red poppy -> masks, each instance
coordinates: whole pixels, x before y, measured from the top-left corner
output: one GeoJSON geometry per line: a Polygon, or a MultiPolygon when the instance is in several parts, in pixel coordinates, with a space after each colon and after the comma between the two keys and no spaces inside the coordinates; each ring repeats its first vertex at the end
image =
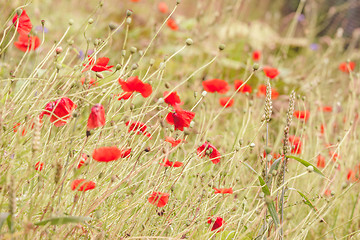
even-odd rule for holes
{"type": "Polygon", "coordinates": [[[219,79],[210,79],[202,82],[202,84],[204,88],[205,91],[210,92],[212,93],[217,92],[221,94],[223,94],[227,92],[230,88],[227,82],[223,80],[219,79]]]}
{"type": "Polygon", "coordinates": [[[266,76],[270,78],[270,79],[274,79],[275,78],[279,75],[279,71],[275,68],[268,67],[264,67],[263,70],[266,76]]]}
{"type": "Polygon", "coordinates": [[[97,161],[102,162],[107,162],[114,161],[120,158],[122,154],[122,151],[115,146],[111,146],[113,147],[102,147],[95,149],[94,150],[92,154],[92,158],[97,161]]]}
{"type": "Polygon", "coordinates": [[[105,112],[104,107],[100,104],[96,104],[91,108],[91,112],[88,119],[87,128],[89,130],[104,126],[105,124],[105,112]]]}
{"type": "Polygon", "coordinates": [[[129,126],[128,132],[132,132],[130,131],[136,132],[136,134],[140,134],[141,133],[146,136],[150,138],[151,138],[151,134],[146,131],[147,127],[144,123],[140,122],[133,122],[127,121],[126,124],[126,126],[129,126]]]}
{"type": "Polygon", "coordinates": [[[184,127],[189,127],[191,122],[195,116],[195,113],[190,111],[184,110],[179,107],[176,107],[173,112],[168,113],[166,117],[166,120],[169,124],[174,125],[176,131],[178,128],[180,131],[184,131],[184,127]]]}
{"type": "Polygon", "coordinates": [[[319,110],[323,112],[332,112],[333,109],[332,106],[322,106],[324,107],[319,107],[319,110]]]}
{"type": "MultiPolygon", "coordinates": [[[[91,78],[89,81],[89,87],[93,86],[97,86],[98,84],[95,79],[91,78]]],[[[82,77],[81,80],[80,79],[82,85],[84,85],[85,81],[85,77],[82,77]]]]}
{"type": "Polygon", "coordinates": [[[29,17],[24,9],[22,9],[22,12],[19,18],[18,17],[17,12],[12,20],[12,21],[15,27],[16,27],[17,24],[17,31],[20,35],[28,35],[30,32],[32,28],[32,24],[29,17]],[[19,22],[17,23],[17,19],[18,19],[19,22]]]}
{"type": "Polygon", "coordinates": [[[120,157],[123,158],[129,158],[130,157],[131,149],[132,148],[129,148],[125,150],[123,149],[122,148],[121,153],[120,157]]]}
{"type": "Polygon", "coordinates": [[[318,155],[317,160],[317,167],[320,168],[325,168],[326,164],[325,157],[321,155],[318,155]]]}
{"type": "Polygon", "coordinates": [[[169,10],[167,4],[164,2],[159,2],[158,6],[158,10],[162,13],[166,14],[169,10]]]}
{"type": "Polygon", "coordinates": [[[16,132],[18,131],[18,127],[22,124],[19,122],[17,123],[15,123],[13,127],[13,131],[16,132]]]}
{"type": "Polygon", "coordinates": [[[295,136],[289,136],[289,141],[291,144],[291,153],[294,154],[301,154],[302,147],[302,143],[299,137],[295,136]]]}
{"type": "Polygon", "coordinates": [[[17,42],[14,42],[15,47],[24,52],[35,50],[40,46],[40,40],[37,36],[19,35],[18,40],[17,42]]]}
{"type": "Polygon", "coordinates": [[[176,22],[173,18],[170,18],[167,22],[167,26],[174,31],[177,31],[179,28],[176,22]]]}
{"type": "Polygon", "coordinates": [[[119,78],[118,81],[121,86],[123,91],[130,93],[136,92],[141,93],[141,95],[145,98],[146,98],[151,95],[152,91],[152,87],[151,85],[147,83],[143,83],[138,77],[139,76],[133,76],[135,77],[130,77],[125,81],[119,78]]]}
{"type": "Polygon", "coordinates": [[[35,170],[40,171],[43,169],[44,165],[44,163],[39,161],[39,163],[38,161],[35,165],[35,170]]]}
{"type": "Polygon", "coordinates": [[[355,66],[356,66],[355,62],[342,62],[341,64],[340,62],[339,69],[340,70],[343,72],[348,73],[354,70],[355,66]]]}
{"type": "Polygon", "coordinates": [[[217,232],[219,232],[223,230],[224,229],[218,229],[220,228],[225,224],[224,220],[220,217],[216,217],[215,221],[213,221],[213,217],[209,217],[207,222],[209,223],[207,224],[213,224],[211,230],[212,231],[217,230],[217,232]]]}
{"type": "Polygon", "coordinates": [[[210,143],[209,142],[205,142],[204,144],[197,148],[197,154],[202,157],[209,156],[210,160],[214,163],[212,164],[216,164],[220,162],[221,155],[219,151],[217,150],[215,146],[214,146],[210,143]]]}
{"type": "Polygon", "coordinates": [[[164,102],[171,106],[181,105],[182,104],[179,96],[178,96],[176,91],[172,92],[167,92],[166,90],[163,94],[164,98],[164,102]]]}
{"type": "Polygon", "coordinates": [[[305,122],[309,119],[310,115],[310,112],[308,111],[295,111],[293,114],[296,118],[304,120],[305,122]]]}
{"type": "Polygon", "coordinates": [[[213,193],[218,194],[233,194],[233,189],[231,188],[223,188],[217,189],[219,188],[212,188],[216,191],[213,193]]]}
{"type": "Polygon", "coordinates": [[[82,154],[81,158],[77,167],[79,170],[85,163],[85,161],[86,163],[88,158],[87,154],[83,153],[82,154]]]}
{"type": "Polygon", "coordinates": [[[86,67],[85,68],[82,72],[88,71],[90,69],[95,72],[109,71],[113,71],[110,69],[114,66],[112,65],[110,66],[106,65],[109,63],[109,58],[105,57],[98,58],[95,64],[95,59],[92,57],[88,56],[88,61],[90,61],[86,64],[84,64],[82,65],[86,67]]]}
{"type": "Polygon", "coordinates": [[[259,61],[261,57],[261,52],[259,51],[254,51],[252,54],[253,61],[259,61]]]}
{"type": "Polygon", "coordinates": [[[173,162],[169,161],[166,157],[165,159],[164,157],[163,162],[159,163],[161,165],[167,167],[180,167],[184,164],[182,162],[178,162],[178,161],[173,162]]]}
{"type": "Polygon", "coordinates": [[[73,181],[71,185],[71,188],[74,192],[74,190],[81,191],[85,191],[83,192],[94,189],[96,185],[95,186],[95,182],[91,181],[87,181],[84,179],[77,179],[73,181]]]}
{"type": "Polygon", "coordinates": [[[121,94],[119,98],[118,99],[118,100],[122,100],[122,99],[126,100],[132,97],[133,92],[123,92],[125,93],[121,94]]]}
{"type": "Polygon", "coordinates": [[[50,117],[50,122],[51,122],[57,127],[65,125],[67,121],[71,116],[72,111],[77,108],[77,105],[68,98],[64,97],[59,100],[54,101],[49,103],[45,106],[45,110],[39,115],[40,119],[42,119],[44,114],[45,115],[49,115],[50,117]]]}
{"type": "Polygon", "coordinates": [[[235,90],[238,92],[247,93],[245,92],[251,93],[252,91],[252,90],[251,86],[245,83],[244,85],[244,82],[241,80],[235,80],[234,87],[235,85],[235,90]],[[242,85],[244,86],[241,86],[242,85]]]}
{"type": "Polygon", "coordinates": [[[165,141],[171,143],[172,147],[175,147],[179,144],[185,140],[181,139],[176,140],[172,137],[167,137],[166,136],[165,141]]]}
{"type": "Polygon", "coordinates": [[[148,199],[149,203],[150,203],[157,206],[158,207],[164,207],[167,203],[169,199],[169,195],[168,193],[156,192],[154,191],[148,199]]]}
{"type": "MultiPolygon", "coordinates": [[[[266,87],[267,89],[266,85],[259,85],[257,95],[259,97],[263,95],[264,96],[266,96],[266,87]]],[[[278,98],[279,94],[275,89],[271,88],[271,98],[274,100],[278,98]]]]}
{"type": "Polygon", "coordinates": [[[347,181],[351,182],[355,182],[357,179],[355,173],[352,169],[349,169],[347,175],[347,181]]]}
{"type": "Polygon", "coordinates": [[[341,158],[339,154],[331,150],[329,150],[329,155],[332,159],[335,163],[338,159],[340,159],[341,158]]]}
{"type": "Polygon", "coordinates": [[[219,101],[220,105],[226,108],[233,106],[234,102],[234,99],[233,99],[229,97],[223,97],[225,98],[220,98],[219,101]]]}
{"type": "Polygon", "coordinates": [[[323,134],[325,133],[325,125],[323,124],[321,124],[320,129],[320,133],[323,134]]]}

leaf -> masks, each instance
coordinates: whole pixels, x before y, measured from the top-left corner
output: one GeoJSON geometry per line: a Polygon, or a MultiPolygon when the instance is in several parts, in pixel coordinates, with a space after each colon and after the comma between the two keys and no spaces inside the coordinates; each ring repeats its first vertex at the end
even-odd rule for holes
{"type": "Polygon", "coordinates": [[[316,167],[310,163],[306,161],[295,156],[287,156],[285,157],[293,159],[295,160],[307,167],[310,166],[312,166],[314,170],[314,172],[324,177],[326,176],[316,167]]]}
{"type": "Polygon", "coordinates": [[[279,157],[281,158],[276,159],[272,164],[270,168],[269,173],[272,173],[273,170],[277,170],[279,166],[280,162],[283,157],[279,157]]]}
{"type": "Polygon", "coordinates": [[[270,197],[266,198],[268,197],[266,196],[270,196],[270,191],[267,185],[261,176],[259,176],[259,180],[262,188],[262,190],[265,195],[265,200],[270,214],[275,224],[276,228],[277,228],[280,223],[277,212],[275,206],[274,201],[269,198],[270,197]]]}
{"type": "Polygon", "coordinates": [[[5,221],[7,220],[8,216],[10,216],[10,213],[6,212],[7,213],[0,213],[0,231],[5,221]]]}
{"type": "Polygon", "coordinates": [[[70,223],[78,223],[88,221],[93,219],[89,217],[77,216],[62,216],[60,217],[55,217],[51,218],[35,223],[35,225],[40,226],[46,225],[47,224],[54,225],[58,225],[70,223]]]}
{"type": "Polygon", "coordinates": [[[315,211],[317,211],[317,210],[313,204],[312,205],[311,201],[306,197],[307,196],[298,190],[296,190],[303,198],[305,204],[307,205],[315,211]]]}

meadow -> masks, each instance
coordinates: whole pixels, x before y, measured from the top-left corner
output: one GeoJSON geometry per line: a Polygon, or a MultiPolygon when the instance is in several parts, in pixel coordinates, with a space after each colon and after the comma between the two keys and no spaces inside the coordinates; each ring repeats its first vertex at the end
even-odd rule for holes
{"type": "Polygon", "coordinates": [[[235,239],[360,239],[359,187],[360,165],[358,117],[360,77],[357,64],[360,57],[358,46],[360,34],[355,30],[349,37],[346,29],[338,27],[334,33],[327,32],[326,22],[336,13],[343,13],[352,7],[345,2],[328,10],[321,1],[301,0],[290,11],[283,7],[294,1],[272,0],[198,0],[103,0],[56,0],[0,1],[0,239],[235,239]]]}

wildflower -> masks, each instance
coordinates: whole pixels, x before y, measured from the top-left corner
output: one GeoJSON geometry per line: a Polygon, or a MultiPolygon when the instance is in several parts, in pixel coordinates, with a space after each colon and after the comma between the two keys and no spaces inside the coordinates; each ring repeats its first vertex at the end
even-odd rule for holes
{"type": "Polygon", "coordinates": [[[252,54],[253,61],[259,61],[261,57],[261,52],[259,51],[254,51],[252,54]]]}
{"type": "Polygon", "coordinates": [[[247,93],[245,92],[251,93],[252,91],[252,90],[251,86],[245,83],[244,85],[244,82],[241,80],[235,80],[234,87],[235,85],[235,90],[238,92],[247,93]],[[242,85],[244,86],[241,86],[242,85]]]}
{"type": "Polygon", "coordinates": [[[325,168],[326,163],[325,158],[325,157],[319,154],[317,158],[317,167],[320,168],[325,168]]]}
{"type": "Polygon", "coordinates": [[[81,158],[77,167],[79,169],[83,166],[88,159],[88,155],[84,153],[83,152],[81,158]]]}
{"type": "Polygon", "coordinates": [[[233,194],[233,189],[231,188],[223,188],[217,189],[219,188],[212,188],[216,191],[213,193],[218,194],[233,194]]]}
{"type": "Polygon", "coordinates": [[[167,137],[166,136],[165,141],[171,143],[172,147],[175,147],[185,140],[181,139],[176,140],[172,137],[167,137]]]}
{"type": "Polygon", "coordinates": [[[44,163],[39,161],[39,163],[38,161],[35,165],[35,170],[40,171],[43,169],[44,165],[44,163]]]}
{"type": "Polygon", "coordinates": [[[302,143],[299,137],[295,136],[289,136],[289,142],[290,142],[292,147],[291,148],[291,153],[294,154],[301,154],[302,147],[302,143]]]}
{"type": "Polygon", "coordinates": [[[279,73],[279,71],[275,68],[268,67],[264,67],[263,70],[266,76],[270,78],[271,79],[273,79],[277,77],[279,73]]]}
{"type": "Polygon", "coordinates": [[[297,117],[296,118],[304,120],[306,122],[310,116],[310,112],[308,111],[295,111],[293,114],[293,116],[297,117]]]}
{"type": "Polygon", "coordinates": [[[332,106],[322,106],[324,107],[319,107],[319,110],[323,112],[332,112],[333,109],[332,106]]]}
{"type": "MultiPolygon", "coordinates": [[[[151,95],[152,91],[152,89],[151,85],[147,83],[143,83],[137,76],[133,77],[130,77],[125,81],[119,78],[118,81],[122,88],[122,90],[128,93],[138,92],[139,93],[145,98],[146,98],[151,95]]],[[[129,96],[128,99],[131,96],[127,95],[125,96],[129,96]]]]}
{"type": "Polygon", "coordinates": [[[158,7],[158,9],[160,12],[165,14],[168,13],[169,10],[167,4],[164,2],[159,2],[158,7]]]}
{"type": "Polygon", "coordinates": [[[123,149],[122,148],[121,153],[120,157],[123,158],[129,158],[130,157],[131,149],[132,148],[129,148],[125,150],[123,149]]]}
{"type": "Polygon", "coordinates": [[[91,108],[91,112],[88,119],[87,128],[89,130],[104,126],[105,124],[105,114],[104,107],[100,104],[96,104],[91,108]]]}
{"type": "Polygon", "coordinates": [[[190,111],[184,110],[179,107],[176,107],[174,111],[167,114],[166,119],[166,120],[169,124],[174,125],[176,131],[178,128],[180,131],[184,131],[184,127],[189,127],[190,125],[190,123],[193,119],[195,115],[195,113],[190,111]]]}
{"type": "Polygon", "coordinates": [[[130,131],[136,132],[136,134],[138,134],[143,133],[145,136],[147,127],[144,123],[140,122],[135,122],[137,121],[133,122],[128,121],[125,123],[127,127],[128,125],[129,127],[128,132],[132,132],[130,131]]]}
{"type": "Polygon", "coordinates": [[[355,172],[351,169],[349,169],[347,175],[347,181],[351,182],[355,182],[357,179],[355,175],[355,172]]]}
{"type": "Polygon", "coordinates": [[[354,70],[355,66],[356,66],[355,62],[342,62],[341,64],[340,62],[339,69],[339,70],[343,72],[348,73],[354,70]]]}
{"type": "Polygon", "coordinates": [[[163,94],[164,98],[164,102],[171,106],[181,105],[182,104],[179,96],[178,96],[176,91],[172,92],[167,92],[166,90],[163,94]]]}
{"type": "Polygon", "coordinates": [[[234,102],[234,99],[233,99],[229,97],[223,97],[225,98],[220,98],[219,101],[220,105],[226,108],[233,106],[234,102]]]}
{"type": "Polygon", "coordinates": [[[223,94],[227,92],[230,88],[227,82],[223,80],[219,79],[209,79],[211,80],[206,80],[202,82],[202,84],[204,88],[205,91],[210,92],[212,93],[217,92],[221,94],[223,94]]]}
{"type": "Polygon", "coordinates": [[[179,161],[172,162],[170,161],[166,158],[164,158],[162,163],[158,163],[161,165],[167,167],[180,167],[184,164],[181,162],[177,162],[179,161]]]}
{"type": "Polygon", "coordinates": [[[156,192],[154,191],[148,199],[148,202],[152,204],[157,206],[158,207],[163,207],[167,204],[169,199],[169,195],[168,193],[156,192]]]}
{"type": "MultiPolygon", "coordinates": [[[[98,84],[95,79],[91,78],[89,81],[89,87],[93,86],[97,86],[98,84]]],[[[85,77],[82,77],[81,80],[80,79],[82,85],[84,85],[85,81],[85,77]]]]}
{"type": "Polygon", "coordinates": [[[23,8],[20,16],[19,18],[17,12],[12,20],[12,21],[15,27],[17,26],[17,32],[21,35],[23,35],[27,36],[30,32],[32,28],[32,24],[29,17],[24,9],[23,8]],[[18,20],[18,24],[17,22],[18,20]]]}
{"type": "Polygon", "coordinates": [[[53,102],[48,103],[45,107],[44,111],[39,115],[40,119],[42,119],[44,114],[45,115],[49,115],[50,117],[50,122],[51,122],[57,127],[65,125],[67,121],[71,116],[72,111],[77,108],[77,105],[70,99],[66,97],[64,97],[60,99],[53,102]]]}
{"type": "MultiPolygon", "coordinates": [[[[266,85],[259,85],[257,95],[258,97],[262,96],[266,96],[266,85]]],[[[278,98],[279,94],[275,89],[271,88],[271,99],[275,100],[276,99],[278,98]]]]}
{"type": "Polygon", "coordinates": [[[88,61],[90,61],[86,64],[84,64],[82,65],[86,67],[85,68],[82,72],[88,71],[89,69],[95,72],[109,71],[113,71],[110,69],[114,66],[113,65],[109,66],[107,65],[109,62],[109,58],[105,57],[98,58],[95,64],[95,59],[92,57],[88,56],[88,61]]]}
{"type": "Polygon", "coordinates": [[[179,28],[176,22],[173,18],[170,18],[167,22],[167,26],[174,31],[177,31],[179,28]]]}
{"type": "Polygon", "coordinates": [[[18,131],[18,127],[22,124],[19,122],[17,123],[15,123],[13,127],[13,131],[16,132],[18,131]]]}
{"type": "Polygon", "coordinates": [[[213,224],[211,230],[211,231],[217,230],[219,232],[223,230],[224,229],[220,229],[225,224],[224,219],[220,217],[216,217],[215,221],[213,221],[213,217],[209,217],[207,222],[209,223],[207,224],[213,224]],[[218,229],[220,230],[218,230],[217,229],[218,229]]]}
{"type": "Polygon", "coordinates": [[[330,150],[329,153],[329,155],[335,163],[337,160],[338,159],[340,159],[340,155],[339,154],[335,152],[330,150]]]}
{"type": "Polygon", "coordinates": [[[18,41],[16,42],[14,42],[15,47],[24,52],[35,50],[40,46],[40,40],[37,36],[19,35],[18,41]]]}
{"type": "Polygon", "coordinates": [[[74,192],[74,190],[81,191],[85,192],[86,191],[94,189],[96,185],[95,186],[95,182],[91,181],[87,181],[84,179],[76,179],[72,182],[71,187],[71,188],[74,192]]]}
{"type": "Polygon", "coordinates": [[[107,162],[114,161],[120,158],[122,154],[122,151],[115,146],[111,146],[113,147],[102,147],[95,149],[94,150],[92,154],[92,158],[97,161],[100,162],[107,162]]]}
{"type": "Polygon", "coordinates": [[[210,143],[209,142],[205,142],[204,144],[197,148],[197,154],[202,157],[209,156],[210,160],[214,163],[212,164],[216,164],[220,162],[221,155],[219,151],[217,150],[215,146],[214,146],[210,143]]]}

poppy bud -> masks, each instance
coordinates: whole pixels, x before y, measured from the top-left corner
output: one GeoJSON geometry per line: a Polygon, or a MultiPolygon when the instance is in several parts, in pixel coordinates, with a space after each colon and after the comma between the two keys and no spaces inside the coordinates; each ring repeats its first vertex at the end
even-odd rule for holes
{"type": "Polygon", "coordinates": [[[23,11],[22,9],[18,9],[16,12],[17,15],[20,16],[21,16],[21,15],[23,11]]]}
{"type": "Polygon", "coordinates": [[[150,147],[147,147],[143,150],[146,152],[150,152],[151,148],[150,150],[150,147]]]}
{"type": "Polygon", "coordinates": [[[202,97],[205,97],[207,93],[207,91],[203,91],[202,93],[202,97]]]}
{"type": "Polygon", "coordinates": [[[265,196],[263,192],[260,192],[259,195],[260,198],[264,198],[265,196]]]}
{"type": "Polygon", "coordinates": [[[126,16],[129,17],[132,15],[133,11],[128,9],[126,12],[126,16]]]}
{"type": "Polygon", "coordinates": [[[220,44],[218,48],[219,48],[220,52],[221,51],[225,49],[225,45],[224,44],[220,44]]]}
{"type": "Polygon", "coordinates": [[[155,62],[155,59],[151,58],[149,62],[150,66],[153,66],[155,62]]]}
{"type": "Polygon", "coordinates": [[[126,21],[127,24],[130,25],[132,21],[132,18],[128,17],[126,21]]]}
{"type": "Polygon", "coordinates": [[[197,97],[197,92],[195,90],[194,95],[195,100],[197,97]]]}
{"type": "Polygon", "coordinates": [[[44,27],[45,21],[46,20],[41,20],[42,27],[43,25],[44,27]]]}
{"type": "Polygon", "coordinates": [[[307,167],[307,171],[310,173],[314,171],[314,167],[310,165],[310,166],[307,167]]]}
{"type": "Polygon", "coordinates": [[[72,26],[74,24],[74,20],[73,19],[69,19],[69,23],[68,21],[69,26],[72,26]]]}
{"type": "Polygon", "coordinates": [[[137,49],[136,47],[131,47],[130,50],[131,54],[132,54],[136,53],[137,49]]]}
{"type": "Polygon", "coordinates": [[[116,71],[117,71],[121,69],[121,65],[119,64],[117,64],[116,67],[116,71]]]}
{"type": "Polygon", "coordinates": [[[178,6],[181,2],[181,0],[177,0],[176,3],[178,6]]]}
{"type": "Polygon", "coordinates": [[[165,83],[165,87],[167,88],[171,88],[170,87],[168,83],[165,83]]]}
{"type": "Polygon", "coordinates": [[[193,128],[195,124],[195,122],[193,121],[190,122],[190,127],[193,128]]]}
{"type": "Polygon", "coordinates": [[[251,143],[249,146],[252,148],[256,147],[255,146],[255,143],[251,143]]]}
{"type": "Polygon", "coordinates": [[[187,46],[191,46],[193,44],[193,40],[191,38],[187,38],[189,39],[186,39],[186,44],[187,46]]]}
{"type": "Polygon", "coordinates": [[[101,79],[105,78],[104,77],[101,73],[97,72],[96,71],[96,76],[101,79]]]}
{"type": "Polygon", "coordinates": [[[109,27],[111,31],[115,30],[117,26],[113,23],[109,23],[109,27]]]}
{"type": "Polygon", "coordinates": [[[57,47],[56,50],[56,54],[60,54],[63,50],[62,47],[57,47]]]}
{"type": "Polygon", "coordinates": [[[138,67],[138,63],[137,65],[136,63],[132,65],[131,70],[136,70],[138,67]]]}
{"type": "Polygon", "coordinates": [[[259,64],[258,63],[254,63],[253,66],[253,70],[255,71],[259,69],[259,64]]]}
{"type": "Polygon", "coordinates": [[[164,99],[163,98],[159,98],[157,102],[159,104],[160,104],[164,103],[164,99]]]}
{"type": "Polygon", "coordinates": [[[94,21],[91,17],[88,21],[88,24],[92,24],[94,21]]]}

